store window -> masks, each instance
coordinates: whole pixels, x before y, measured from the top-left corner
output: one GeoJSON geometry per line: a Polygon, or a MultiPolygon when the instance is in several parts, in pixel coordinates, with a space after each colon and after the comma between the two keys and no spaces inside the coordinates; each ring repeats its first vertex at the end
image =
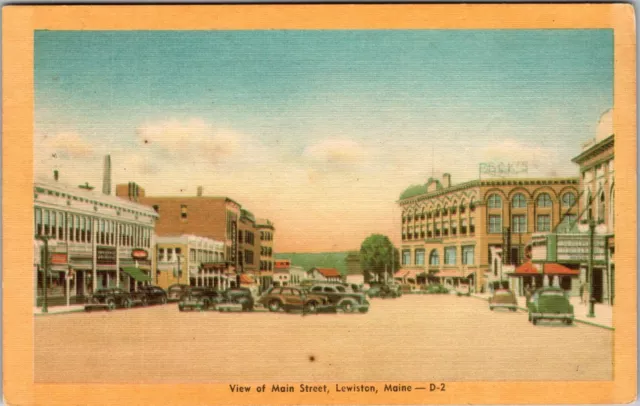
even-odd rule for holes
{"type": "Polygon", "coordinates": [[[537,218],[536,226],[536,230],[540,232],[547,232],[551,230],[551,226],[550,215],[538,215],[537,218]]]}
{"type": "Polygon", "coordinates": [[[445,265],[455,265],[456,263],[456,247],[445,247],[445,265]]]}
{"type": "Polygon", "coordinates": [[[502,231],[502,221],[501,223],[502,217],[499,215],[489,215],[489,226],[488,233],[501,233],[502,231]]]}
{"type": "Polygon", "coordinates": [[[513,215],[512,218],[512,232],[515,233],[527,233],[526,215],[513,215]]]}
{"type": "Polygon", "coordinates": [[[415,264],[418,265],[424,265],[425,255],[425,250],[423,249],[417,249],[415,252],[415,264]]]}
{"type": "Polygon", "coordinates": [[[465,265],[473,265],[474,263],[474,254],[475,246],[463,246],[462,249],[462,263],[465,265]]]}

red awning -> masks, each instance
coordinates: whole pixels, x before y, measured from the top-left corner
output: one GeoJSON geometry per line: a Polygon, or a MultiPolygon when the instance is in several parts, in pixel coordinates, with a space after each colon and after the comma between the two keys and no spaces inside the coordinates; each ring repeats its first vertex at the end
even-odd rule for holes
{"type": "Polygon", "coordinates": [[[556,263],[544,263],[544,274],[553,275],[571,275],[576,276],[580,274],[579,270],[575,270],[556,263]]]}
{"type": "Polygon", "coordinates": [[[578,276],[580,271],[571,269],[562,265],[555,263],[544,263],[544,272],[540,272],[540,268],[539,264],[534,264],[531,262],[527,262],[516,269],[510,276],[527,276],[544,274],[551,275],[571,275],[578,276]]]}
{"type": "Polygon", "coordinates": [[[410,272],[407,270],[399,270],[394,274],[394,278],[402,278],[410,272]]]}
{"type": "Polygon", "coordinates": [[[251,284],[256,283],[250,275],[242,274],[240,276],[240,282],[243,284],[251,284]]]}

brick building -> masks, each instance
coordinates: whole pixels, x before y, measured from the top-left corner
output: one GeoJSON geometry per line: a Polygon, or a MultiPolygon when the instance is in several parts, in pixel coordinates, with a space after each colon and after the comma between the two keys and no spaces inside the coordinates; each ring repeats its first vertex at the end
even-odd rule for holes
{"type": "Polygon", "coordinates": [[[477,291],[488,290],[490,282],[510,280],[503,273],[503,265],[517,266],[525,260],[525,247],[534,232],[551,230],[566,216],[575,216],[577,212],[575,201],[578,195],[578,178],[513,178],[479,179],[452,186],[450,174],[445,174],[441,180],[430,178],[426,184],[408,187],[401,195],[398,203],[402,210],[401,225],[402,229],[401,266],[395,277],[412,284],[424,284],[431,281],[455,285],[461,282],[468,283],[477,291]]]}
{"type": "Polygon", "coordinates": [[[257,283],[260,278],[260,264],[261,240],[255,236],[259,233],[259,228],[252,213],[242,208],[239,203],[228,197],[204,196],[202,187],[198,187],[197,196],[166,197],[162,196],[147,196],[144,189],[133,183],[116,185],[116,195],[135,201],[153,208],[159,216],[156,226],[156,235],[161,236],[178,236],[186,234],[222,242],[224,246],[224,256],[218,259],[228,264],[226,272],[232,271],[241,274],[251,275],[257,283]]]}

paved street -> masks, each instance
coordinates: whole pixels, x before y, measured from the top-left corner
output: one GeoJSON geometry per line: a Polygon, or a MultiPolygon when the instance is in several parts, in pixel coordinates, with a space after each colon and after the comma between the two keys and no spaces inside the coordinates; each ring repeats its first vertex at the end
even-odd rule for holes
{"type": "Polygon", "coordinates": [[[369,314],[326,314],[306,316],[263,312],[243,313],[196,312],[179,313],[175,304],[110,312],[74,313],[35,317],[35,370],[37,382],[124,382],[129,383],[289,381],[467,381],[490,380],[607,380],[612,378],[613,331],[578,323],[568,327],[560,323],[531,325],[523,312],[489,311],[487,303],[477,298],[446,295],[406,295],[399,299],[372,299],[369,314]]]}

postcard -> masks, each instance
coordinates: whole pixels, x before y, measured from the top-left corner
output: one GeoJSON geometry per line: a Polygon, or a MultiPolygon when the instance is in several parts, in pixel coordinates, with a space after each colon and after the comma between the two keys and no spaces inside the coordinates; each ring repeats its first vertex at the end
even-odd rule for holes
{"type": "Polygon", "coordinates": [[[5,402],[10,405],[127,404],[565,404],[630,402],[636,398],[636,130],[635,25],[630,4],[444,5],[307,5],[109,6],[8,6],[3,13],[3,333],[5,402]]]}

